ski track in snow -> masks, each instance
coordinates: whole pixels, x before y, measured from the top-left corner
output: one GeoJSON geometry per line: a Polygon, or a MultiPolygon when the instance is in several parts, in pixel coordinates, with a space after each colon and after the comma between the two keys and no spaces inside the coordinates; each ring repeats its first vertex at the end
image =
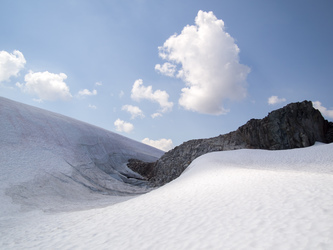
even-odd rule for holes
{"type": "MultiPolygon", "coordinates": [[[[324,145],[318,144],[308,148],[278,151],[252,150],[242,150],[210,153],[196,159],[179,178],[160,188],[126,201],[102,208],[94,208],[87,210],[56,213],[46,213],[39,210],[28,211],[0,218],[0,249],[7,249],[215,249],[333,249],[333,144],[324,145]]],[[[98,199],[94,204],[98,207],[98,199]]]]}

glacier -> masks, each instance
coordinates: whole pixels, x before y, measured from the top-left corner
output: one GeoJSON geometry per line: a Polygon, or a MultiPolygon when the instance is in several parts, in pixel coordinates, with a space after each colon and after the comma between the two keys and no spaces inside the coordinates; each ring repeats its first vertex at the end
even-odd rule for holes
{"type": "Polygon", "coordinates": [[[145,193],[150,190],[141,176],[127,168],[127,162],[131,157],[145,161],[153,161],[159,158],[164,152],[149,146],[114,133],[68,117],[16,102],[0,97],[0,164],[2,173],[0,179],[0,195],[6,199],[12,198],[13,204],[18,204],[7,209],[8,212],[19,209],[27,210],[37,208],[47,211],[56,211],[67,210],[67,203],[76,204],[80,207],[90,204],[89,199],[105,199],[107,204],[110,196],[115,196],[120,200],[126,196],[145,193]]]}
{"type": "Polygon", "coordinates": [[[159,157],[163,152],[99,128],[63,116],[0,98],[1,129],[0,174],[0,249],[7,249],[284,249],[333,249],[333,144],[317,143],[313,146],[305,148],[273,151],[256,149],[246,149],[209,153],[195,159],[179,177],[166,185],[153,190],[147,189],[143,180],[124,166],[126,161],[134,155],[148,161],[159,157]]]}

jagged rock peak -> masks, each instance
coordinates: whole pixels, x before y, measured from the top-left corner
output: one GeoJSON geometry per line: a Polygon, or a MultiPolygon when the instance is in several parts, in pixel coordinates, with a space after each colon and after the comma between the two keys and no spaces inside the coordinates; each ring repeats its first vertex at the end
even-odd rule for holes
{"type": "MultiPolygon", "coordinates": [[[[289,104],[282,108],[271,112],[264,119],[250,119],[247,123],[236,130],[227,134],[207,139],[200,139],[187,141],[166,153],[155,163],[145,163],[136,164],[135,170],[148,178],[153,186],[160,186],[178,177],[190,164],[194,159],[202,155],[210,152],[240,149],[244,148],[278,150],[305,147],[313,145],[317,141],[327,143],[333,142],[333,123],[326,121],[318,110],[313,108],[311,100],[289,104]]],[[[131,163],[127,165],[132,169],[131,163]]]]}
{"type": "Polygon", "coordinates": [[[304,101],[303,102],[293,103],[289,104],[282,108],[271,112],[264,119],[252,119],[238,129],[236,132],[240,133],[243,140],[246,144],[248,148],[273,149],[285,149],[305,147],[313,145],[317,141],[324,142],[328,142],[326,136],[329,125],[318,110],[313,108],[311,101],[304,101]]]}

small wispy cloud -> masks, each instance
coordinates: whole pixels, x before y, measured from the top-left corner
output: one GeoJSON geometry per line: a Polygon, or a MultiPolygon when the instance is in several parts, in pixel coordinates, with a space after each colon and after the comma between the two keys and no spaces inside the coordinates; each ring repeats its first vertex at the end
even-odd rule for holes
{"type": "Polygon", "coordinates": [[[91,91],[87,89],[82,89],[84,90],[80,90],[77,95],[79,97],[92,96],[97,95],[97,90],[95,90],[95,89],[91,91]]]}
{"type": "Polygon", "coordinates": [[[153,113],[151,116],[153,119],[158,117],[162,117],[163,115],[161,113],[155,112],[157,113],[153,113]]]}
{"type": "Polygon", "coordinates": [[[41,99],[33,98],[33,101],[39,103],[43,103],[43,100],[41,99]]]}
{"type": "Polygon", "coordinates": [[[95,86],[102,86],[103,85],[102,82],[97,82],[96,81],[95,86]]]}
{"type": "Polygon", "coordinates": [[[286,99],[284,98],[280,98],[277,96],[272,96],[268,98],[268,103],[269,105],[273,105],[281,103],[286,102],[286,99]]]}
{"type": "Polygon", "coordinates": [[[88,107],[91,109],[96,110],[97,108],[97,106],[89,104],[88,107]]]}

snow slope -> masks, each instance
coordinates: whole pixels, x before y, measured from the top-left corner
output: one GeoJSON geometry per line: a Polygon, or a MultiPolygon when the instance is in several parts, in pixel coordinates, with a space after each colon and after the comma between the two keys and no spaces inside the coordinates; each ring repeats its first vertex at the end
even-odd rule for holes
{"type": "Polygon", "coordinates": [[[311,249],[333,249],[333,144],[318,145],[307,148],[281,151],[245,150],[218,152],[205,155],[195,160],[179,178],[160,188],[127,201],[103,208],[50,214],[39,211],[34,211],[9,218],[2,218],[0,230],[0,249],[156,249],[311,249]]]}
{"type": "MultiPolygon", "coordinates": [[[[8,136],[1,133],[0,240],[0,249],[238,249],[333,249],[333,144],[318,144],[308,148],[278,151],[252,150],[241,150],[210,153],[197,158],[179,178],[160,188],[120,203],[117,196],[103,196],[98,192],[94,192],[89,188],[83,189],[79,182],[68,179],[58,179],[67,189],[54,183],[51,187],[43,178],[56,169],[68,176],[67,172],[73,171],[66,162],[78,166],[78,158],[68,150],[74,150],[78,155],[83,154],[80,150],[91,144],[74,143],[82,133],[77,132],[85,129],[94,134],[99,133],[95,141],[107,148],[107,141],[116,141],[122,144],[121,148],[128,154],[128,148],[133,148],[136,143],[105,131],[96,132],[92,127],[61,117],[69,124],[65,131],[57,128],[64,128],[60,121],[50,123],[50,127],[58,135],[51,138],[56,141],[49,144],[42,139],[48,136],[42,131],[34,131],[35,137],[31,138],[28,133],[17,136],[13,131],[8,136]],[[49,202],[60,209],[45,209],[43,202],[49,202]],[[25,191],[30,188],[36,196],[30,197],[25,191]],[[8,142],[9,148],[3,149],[4,141],[8,142]],[[25,199],[29,200],[29,204],[22,204],[25,199]],[[38,159],[35,164],[31,164],[32,159],[38,159]],[[80,128],[74,129],[70,124],[74,125],[80,128]],[[63,137],[70,139],[64,141],[63,137]]],[[[20,112],[20,117],[31,117],[31,113],[20,112]]],[[[48,112],[39,122],[51,119],[48,112]]],[[[95,139],[89,138],[80,139],[90,142],[95,139]]],[[[0,114],[6,113],[2,104],[0,114]]],[[[33,125],[19,125],[15,126],[28,126],[32,131],[33,125]]],[[[123,193],[123,185],[116,190],[123,193]]],[[[5,124],[1,116],[1,126],[5,124]]]]}
{"type": "Polygon", "coordinates": [[[162,151],[102,129],[64,116],[19,103],[0,97],[0,195],[1,203],[0,217],[14,212],[38,208],[47,211],[54,211],[71,210],[76,203],[78,209],[91,206],[91,200],[105,200],[105,205],[123,200],[120,196],[144,193],[148,191],[141,177],[127,168],[126,163],[129,158],[135,158],[147,161],[153,161],[159,158],[163,153],[162,151]],[[118,196],[111,200],[107,194],[118,196]]]}

